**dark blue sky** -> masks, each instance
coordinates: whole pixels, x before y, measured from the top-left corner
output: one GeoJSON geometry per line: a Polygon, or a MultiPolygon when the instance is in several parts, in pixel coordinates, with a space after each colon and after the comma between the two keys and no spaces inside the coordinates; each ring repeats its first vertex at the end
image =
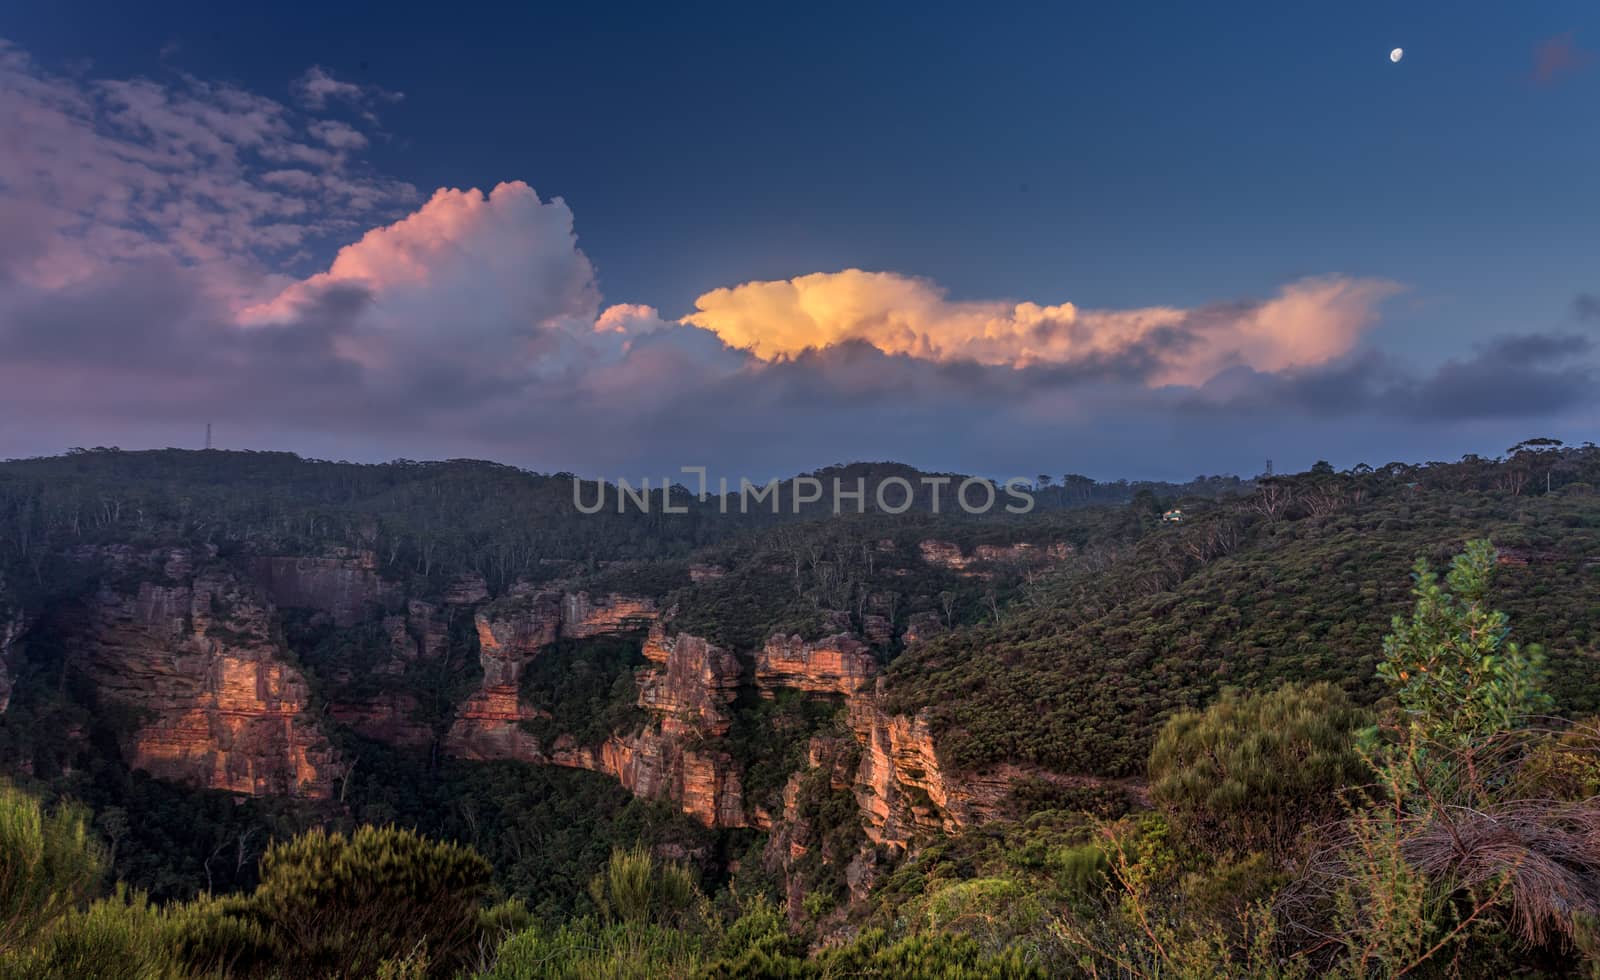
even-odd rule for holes
{"type": "Polygon", "coordinates": [[[0,109],[24,137],[0,153],[0,390],[0,456],[98,443],[181,444],[209,417],[242,444],[361,457],[482,455],[550,470],[703,461],[779,473],[869,455],[946,468],[1037,473],[1036,454],[1097,475],[1178,475],[1252,467],[1269,454],[1287,466],[1492,453],[1528,435],[1592,438],[1600,411],[1600,125],[1600,6],[1589,0],[1543,2],[1126,4],[579,4],[120,3],[14,4],[0,19],[0,109]],[[312,65],[356,94],[314,101],[301,89],[312,65]],[[416,219],[361,245],[343,269],[328,267],[337,249],[410,213],[416,219]],[[432,192],[522,181],[495,199],[432,192]]]}
{"type": "Polygon", "coordinates": [[[395,139],[372,154],[379,168],[426,189],[521,179],[569,203],[608,300],[650,303],[675,316],[712,286],[855,266],[932,276],[959,297],[1007,296],[1090,305],[1179,304],[1253,294],[1304,274],[1382,275],[1413,286],[1412,304],[1385,327],[1405,347],[1437,332],[1471,336],[1564,316],[1575,292],[1600,287],[1600,127],[1594,126],[1600,72],[1573,70],[1541,85],[1534,80],[1536,45],[1558,35],[1600,44],[1600,8],[1592,3],[1109,4],[614,4],[552,5],[64,2],[11,11],[3,31],[42,60],[92,59],[94,72],[122,77],[177,68],[279,97],[309,63],[406,93],[383,119],[395,139]],[[1384,57],[1397,44],[1408,52],[1399,66],[1384,57]]]}

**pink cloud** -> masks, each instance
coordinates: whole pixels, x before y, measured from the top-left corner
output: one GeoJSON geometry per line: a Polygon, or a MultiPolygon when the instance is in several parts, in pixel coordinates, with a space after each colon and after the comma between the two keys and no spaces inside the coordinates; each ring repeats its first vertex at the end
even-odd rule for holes
{"type": "Polygon", "coordinates": [[[58,285],[85,276],[103,264],[165,257],[200,266],[222,266],[215,278],[233,288],[264,276],[266,262],[301,249],[306,243],[368,224],[415,198],[415,190],[405,183],[366,173],[352,157],[366,138],[347,124],[305,119],[283,104],[237,88],[182,75],[172,84],[138,78],[86,80],[49,73],[16,46],[0,40],[0,114],[8,142],[0,158],[0,200],[14,213],[27,212],[28,227],[38,240],[26,263],[15,259],[11,274],[58,285]]]}
{"type": "Polygon", "coordinates": [[[948,300],[941,288],[927,280],[892,273],[851,270],[718,289],[702,295],[685,321],[714,333],[728,344],[770,361],[850,342],[865,343],[883,352],[939,362],[970,360],[988,366],[1006,366],[1120,364],[1139,371],[1152,384],[1199,384],[1234,364],[1272,372],[1324,363],[1349,352],[1376,317],[1376,305],[1398,288],[1383,280],[1340,278],[1307,279],[1287,285],[1272,299],[1198,309],[1151,307],[1121,310],[1083,310],[1071,303],[1046,305],[1030,302],[948,300]]]}

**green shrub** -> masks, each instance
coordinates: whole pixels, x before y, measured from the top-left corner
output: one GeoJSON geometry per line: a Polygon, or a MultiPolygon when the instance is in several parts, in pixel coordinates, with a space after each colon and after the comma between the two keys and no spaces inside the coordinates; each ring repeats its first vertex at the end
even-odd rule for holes
{"type": "Polygon", "coordinates": [[[648,922],[620,921],[607,924],[589,916],[551,929],[534,927],[509,938],[499,949],[494,964],[479,980],[652,980],[693,975],[700,965],[703,952],[701,940],[692,934],[648,922]]]}
{"type": "Polygon", "coordinates": [[[0,783],[0,953],[21,949],[64,916],[84,905],[100,882],[104,865],[101,850],[88,832],[86,814],[79,808],[64,804],[47,811],[38,800],[9,785],[0,783]]]}
{"type": "Polygon", "coordinates": [[[1307,828],[1340,814],[1339,790],[1371,777],[1354,746],[1354,734],[1368,724],[1368,715],[1335,687],[1324,683],[1307,686],[1289,685],[1267,694],[1242,695],[1232,691],[1202,712],[1184,712],[1171,718],[1157,739],[1150,758],[1151,797],[1187,841],[1213,854],[1262,850],[1283,854],[1293,849],[1307,828]]]}
{"type": "Polygon", "coordinates": [[[349,836],[314,831],[270,847],[262,859],[262,881],[250,899],[247,913],[263,924],[279,947],[282,969],[295,976],[371,974],[385,960],[403,960],[420,950],[428,956],[430,976],[451,976],[478,947],[480,902],[487,891],[492,868],[469,847],[430,841],[408,830],[363,826],[349,836]]]}
{"type": "Polygon", "coordinates": [[[607,866],[589,882],[589,894],[603,918],[609,921],[679,925],[686,923],[703,899],[692,874],[678,863],[657,861],[644,844],[628,849],[615,849],[607,866]]]}

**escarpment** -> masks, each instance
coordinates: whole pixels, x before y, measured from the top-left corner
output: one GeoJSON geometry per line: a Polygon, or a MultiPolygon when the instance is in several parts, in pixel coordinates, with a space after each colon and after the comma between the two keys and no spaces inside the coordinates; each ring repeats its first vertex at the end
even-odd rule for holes
{"type": "Polygon", "coordinates": [[[310,709],[310,689],[304,676],[290,661],[273,627],[273,608],[261,590],[226,568],[210,565],[204,555],[166,553],[159,574],[167,584],[145,579],[127,587],[105,584],[59,619],[74,662],[93,684],[101,704],[123,708],[129,720],[117,734],[128,766],[174,782],[243,794],[327,798],[343,770],[339,759],[310,709]]]}
{"type": "MultiPolygon", "coordinates": [[[[848,866],[851,892],[869,888],[879,856],[910,847],[921,834],[955,831],[1005,812],[1021,768],[954,773],[941,758],[929,714],[889,712],[883,669],[891,653],[950,626],[923,595],[908,612],[893,593],[867,595],[854,615],[836,611],[813,617],[807,632],[775,631],[756,647],[736,648],[673,625],[673,615],[651,597],[577,588],[571,579],[491,588],[480,574],[464,574],[439,582],[385,575],[371,552],[334,550],[311,557],[247,554],[230,561],[207,549],[170,548],[144,553],[116,545],[78,556],[105,569],[101,585],[68,616],[72,654],[102,701],[130,709],[121,744],[127,764],[173,782],[243,794],[325,799],[336,795],[346,766],[328,737],[335,725],[390,746],[474,761],[510,760],[603,773],[636,796],[667,802],[708,828],[754,828],[772,834],[768,859],[797,882],[822,860],[848,866]],[[567,669],[595,670],[590,643],[624,650],[595,696],[608,706],[588,727],[554,696],[550,678],[567,669]],[[854,813],[848,853],[840,852],[837,826],[818,827],[822,814],[854,813]]],[[[921,548],[928,564],[982,570],[998,563],[1049,561],[1052,549],[1017,546],[1004,550],[921,548]]],[[[22,622],[0,601],[0,704],[8,687],[7,659],[22,622]]],[[[720,583],[726,574],[697,566],[691,582],[720,583]]]]}

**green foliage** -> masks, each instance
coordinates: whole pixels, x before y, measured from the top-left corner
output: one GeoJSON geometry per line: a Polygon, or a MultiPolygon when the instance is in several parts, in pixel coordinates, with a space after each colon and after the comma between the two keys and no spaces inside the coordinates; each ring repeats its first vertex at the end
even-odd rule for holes
{"type": "Polygon", "coordinates": [[[523,723],[525,728],[549,743],[562,734],[570,735],[583,745],[596,745],[614,733],[629,734],[643,725],[648,716],[637,706],[638,692],[634,671],[646,664],[638,636],[606,636],[580,640],[562,639],[542,650],[537,658],[523,668],[520,684],[521,702],[550,716],[523,723]]]}
{"type": "Polygon", "coordinates": [[[480,980],[651,980],[693,976],[701,965],[704,952],[702,940],[695,935],[648,922],[624,921],[605,923],[589,916],[549,928],[533,927],[514,936],[500,946],[492,967],[480,976],[480,980]]]}
{"type": "Polygon", "coordinates": [[[644,846],[614,850],[606,867],[589,882],[588,893],[604,921],[680,926],[686,923],[702,897],[693,876],[679,864],[657,860],[644,846]]]}
{"type": "Polygon", "coordinates": [[[779,954],[766,949],[752,949],[734,958],[724,958],[708,966],[700,976],[710,980],[741,978],[805,978],[860,977],[902,980],[1027,980],[1048,976],[1038,965],[1028,963],[1020,950],[989,954],[970,937],[937,932],[920,934],[893,940],[883,930],[868,930],[847,945],[825,948],[808,959],[779,954]]]}
{"type": "Polygon", "coordinates": [[[91,977],[101,980],[183,980],[191,974],[179,958],[167,917],[142,896],[122,893],[93,904],[84,912],[75,912],[55,925],[40,941],[17,953],[0,958],[0,978],[7,980],[74,980],[91,977]]]}
{"type": "MultiPolygon", "coordinates": [[[[1412,604],[1404,576],[1419,555],[1446,560],[1467,540],[1492,536],[1512,563],[1499,568],[1487,596],[1549,650],[1549,690],[1566,711],[1592,714],[1600,706],[1600,518],[1596,498],[1514,494],[1495,486],[1510,466],[1461,463],[1363,474],[1280,480],[1281,509],[1259,497],[1184,503],[1185,524],[1127,528],[1099,510],[1087,543],[1055,575],[1029,586],[997,628],[960,630],[908,649],[889,666],[889,709],[900,712],[930,711],[943,758],[960,769],[1026,759],[1062,772],[1118,776],[1137,775],[1167,715],[1211,702],[1225,686],[1258,691],[1286,682],[1334,682],[1360,703],[1375,701],[1387,692],[1376,671],[1389,621],[1412,604]]],[[[1600,453],[1587,451],[1580,471],[1600,478],[1600,453]]]]}
{"type": "Polygon", "coordinates": [[[361,975],[375,971],[381,961],[421,950],[428,955],[431,975],[450,976],[477,949],[480,904],[487,891],[492,868],[469,848],[430,841],[408,830],[361,827],[349,836],[314,831],[269,848],[262,860],[262,880],[244,913],[262,923],[278,946],[282,968],[296,975],[320,974],[361,975]]]}
{"type": "Polygon", "coordinates": [[[1408,620],[1395,616],[1392,633],[1384,639],[1385,661],[1378,666],[1378,675],[1389,683],[1420,739],[1457,747],[1522,726],[1532,714],[1548,710],[1553,701],[1543,690],[1543,656],[1537,645],[1525,651],[1509,639],[1508,616],[1485,606],[1497,552],[1488,540],[1473,540],[1453,561],[1444,581],[1451,591],[1446,592],[1424,559],[1419,559],[1414,573],[1416,606],[1408,620]]]}
{"type": "Polygon", "coordinates": [[[1368,782],[1372,775],[1354,747],[1354,734],[1369,723],[1369,714],[1353,705],[1341,690],[1325,683],[1307,686],[1287,685],[1269,693],[1244,695],[1232,690],[1202,712],[1181,712],[1170,719],[1155,741],[1149,765],[1151,799],[1190,842],[1211,854],[1267,850],[1286,855],[1318,824],[1342,815],[1339,793],[1345,787],[1368,782]]]}
{"type": "Polygon", "coordinates": [[[84,904],[99,884],[103,870],[103,852],[89,834],[83,809],[63,804],[47,811],[38,800],[0,781],[0,953],[23,948],[61,918],[84,904]]]}

